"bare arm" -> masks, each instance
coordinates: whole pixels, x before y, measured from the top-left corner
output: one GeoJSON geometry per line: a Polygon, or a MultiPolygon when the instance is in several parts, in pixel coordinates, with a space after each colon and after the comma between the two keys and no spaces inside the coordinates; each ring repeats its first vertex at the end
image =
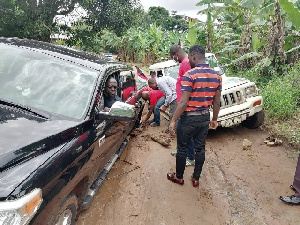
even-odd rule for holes
{"type": "Polygon", "coordinates": [[[217,90],[213,100],[213,116],[211,121],[210,122],[210,129],[216,129],[217,127],[217,120],[220,108],[220,103],[221,91],[219,90],[217,90]]]}
{"type": "Polygon", "coordinates": [[[154,110],[154,107],[156,106],[150,106],[149,109],[148,113],[146,114],[142,121],[142,124],[145,124],[147,122],[154,110]]]}

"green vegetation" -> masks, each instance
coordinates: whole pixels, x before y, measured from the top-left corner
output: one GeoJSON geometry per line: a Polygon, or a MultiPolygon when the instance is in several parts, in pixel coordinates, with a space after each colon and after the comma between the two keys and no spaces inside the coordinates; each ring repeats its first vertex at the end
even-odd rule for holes
{"type": "Polygon", "coordinates": [[[104,29],[109,29],[113,30],[119,35],[130,27],[135,24],[136,12],[140,5],[138,0],[62,0],[58,1],[48,0],[0,0],[0,11],[1,15],[0,20],[0,36],[18,37],[34,39],[49,42],[51,35],[63,32],[68,34],[74,40],[69,43],[87,45],[93,43],[94,38],[104,29]],[[75,9],[81,11],[82,17],[83,17],[78,23],[68,24],[59,24],[53,19],[57,16],[63,16],[68,15],[75,9]],[[85,33],[81,29],[77,32],[76,26],[85,27],[85,33]]]}
{"type": "Polygon", "coordinates": [[[57,40],[57,42],[81,49],[96,52],[112,52],[119,55],[120,60],[141,65],[146,65],[168,58],[170,46],[181,41],[185,50],[194,44],[201,44],[205,46],[207,51],[216,53],[220,62],[227,67],[227,75],[233,76],[246,77],[255,82],[262,91],[264,98],[264,106],[267,112],[267,122],[271,123],[294,143],[299,143],[299,122],[300,95],[299,91],[300,75],[300,32],[300,0],[201,0],[196,6],[207,6],[203,9],[199,8],[199,14],[206,15],[207,21],[203,22],[177,14],[175,11],[171,12],[161,7],[152,7],[146,12],[141,6],[138,0],[67,0],[59,1],[45,0],[41,1],[33,0],[0,0],[0,36],[13,36],[31,38],[50,42],[50,35],[62,33],[69,37],[67,40],[57,40]],[[59,15],[66,15],[75,8],[81,8],[84,12],[81,19],[71,24],[59,24],[52,19],[59,15]],[[285,130],[291,131],[289,136],[285,130]]]}
{"type": "Polygon", "coordinates": [[[227,76],[233,76],[244,77],[255,82],[262,91],[262,93],[264,100],[264,108],[266,112],[266,126],[274,133],[287,138],[290,144],[296,146],[300,145],[300,106],[300,63],[293,66],[287,67],[284,69],[285,73],[284,75],[273,74],[269,79],[266,79],[259,74],[258,65],[248,70],[247,70],[236,73],[230,70],[226,72],[227,76]]]}
{"type": "Polygon", "coordinates": [[[286,68],[286,73],[284,76],[280,75],[273,75],[267,83],[261,82],[261,78],[258,73],[255,73],[255,69],[244,71],[245,72],[234,73],[231,71],[227,72],[227,76],[233,76],[244,77],[252,81],[256,82],[259,88],[262,89],[262,94],[264,98],[264,108],[269,111],[268,116],[269,114],[270,119],[278,119],[282,120],[289,116],[296,114],[299,110],[300,104],[300,63],[291,68],[286,68]]]}

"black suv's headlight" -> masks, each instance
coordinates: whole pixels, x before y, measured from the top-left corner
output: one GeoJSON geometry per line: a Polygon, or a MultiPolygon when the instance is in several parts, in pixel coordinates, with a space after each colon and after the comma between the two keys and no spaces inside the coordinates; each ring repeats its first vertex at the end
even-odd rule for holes
{"type": "Polygon", "coordinates": [[[4,201],[0,202],[0,225],[22,225],[27,224],[31,221],[30,220],[35,214],[37,210],[40,206],[42,202],[42,193],[41,189],[36,189],[24,196],[15,200],[8,201],[4,201]]]}

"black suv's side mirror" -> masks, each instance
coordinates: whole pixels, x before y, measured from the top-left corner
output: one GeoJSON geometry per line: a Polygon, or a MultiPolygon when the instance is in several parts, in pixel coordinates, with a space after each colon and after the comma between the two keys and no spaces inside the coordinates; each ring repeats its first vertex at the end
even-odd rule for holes
{"type": "Polygon", "coordinates": [[[131,105],[120,101],[116,101],[111,107],[109,112],[106,112],[102,111],[97,113],[96,115],[96,119],[98,120],[102,119],[103,120],[108,119],[108,120],[127,121],[133,120],[135,118],[135,114],[134,105],[131,105]]]}

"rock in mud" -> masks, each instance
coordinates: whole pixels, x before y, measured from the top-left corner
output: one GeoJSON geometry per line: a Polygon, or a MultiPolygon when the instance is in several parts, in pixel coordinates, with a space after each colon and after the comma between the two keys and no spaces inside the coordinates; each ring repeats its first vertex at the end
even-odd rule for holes
{"type": "Polygon", "coordinates": [[[250,140],[246,139],[244,139],[243,142],[243,150],[250,150],[252,146],[252,142],[250,140]]]}

